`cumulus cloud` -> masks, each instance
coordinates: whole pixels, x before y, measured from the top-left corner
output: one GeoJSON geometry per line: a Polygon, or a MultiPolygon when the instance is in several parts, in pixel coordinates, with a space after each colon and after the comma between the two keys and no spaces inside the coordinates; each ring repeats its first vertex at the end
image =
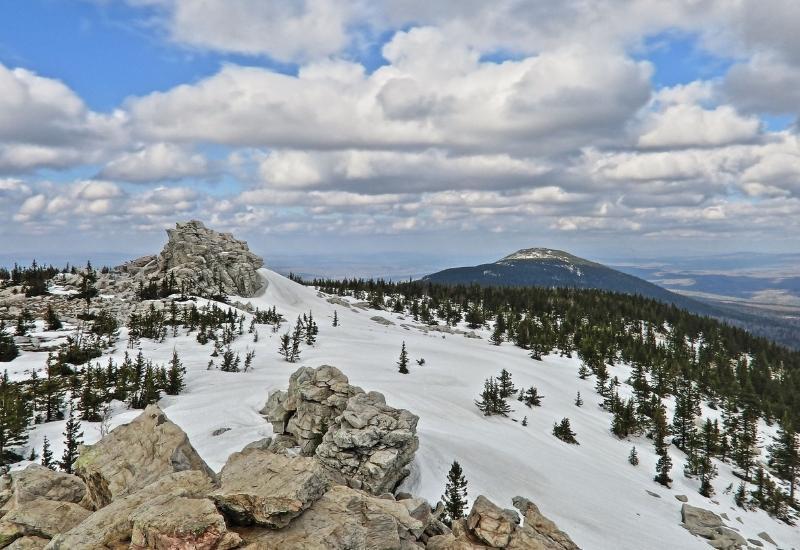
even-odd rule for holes
{"type": "Polygon", "coordinates": [[[167,143],[155,143],[135,151],[123,153],[109,161],[100,173],[98,177],[139,183],[146,182],[159,182],[167,180],[177,180],[192,177],[202,177],[208,174],[210,169],[208,161],[201,154],[194,154],[181,147],[167,143]]]}

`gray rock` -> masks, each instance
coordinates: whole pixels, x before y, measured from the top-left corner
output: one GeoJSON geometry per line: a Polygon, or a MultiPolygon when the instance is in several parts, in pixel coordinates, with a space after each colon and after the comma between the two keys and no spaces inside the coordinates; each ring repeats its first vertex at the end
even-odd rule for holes
{"type": "Polygon", "coordinates": [[[512,511],[501,509],[482,495],[479,495],[475,501],[466,521],[467,526],[471,533],[481,541],[493,547],[505,548],[508,544],[520,521],[518,514],[512,511]]]}
{"type": "Polygon", "coordinates": [[[134,492],[150,484],[167,474],[187,470],[200,470],[213,479],[214,474],[192,446],[183,430],[169,420],[156,405],[150,405],[133,422],[118,427],[96,444],[84,447],[74,466],[75,472],[86,482],[94,508],[101,508],[117,498],[134,492]]]}
{"type": "Polygon", "coordinates": [[[161,495],[140,506],[129,518],[133,522],[130,550],[161,549],[190,549],[225,550],[238,547],[241,542],[240,535],[228,531],[224,520],[210,500],[170,495],[161,495]]]}
{"type": "Polygon", "coordinates": [[[374,316],[369,319],[381,325],[388,326],[396,324],[392,321],[381,316],[374,316]]]}
{"type": "Polygon", "coordinates": [[[679,501],[684,503],[688,502],[688,497],[685,495],[675,495],[675,498],[679,501]]]}
{"type": "Polygon", "coordinates": [[[222,434],[231,430],[231,428],[227,427],[222,427],[224,428],[220,428],[213,430],[211,435],[216,437],[217,436],[222,435],[222,434]]]}
{"type": "Polygon", "coordinates": [[[89,516],[91,512],[82,507],[70,502],[60,502],[39,498],[21,503],[5,515],[0,522],[0,548],[6,546],[17,539],[26,536],[32,536],[50,538],[60,533],[64,533],[80,523],[89,516]]]}
{"type": "Polygon", "coordinates": [[[361,389],[350,385],[346,376],[335,367],[324,365],[316,369],[303,367],[294,372],[290,378],[288,391],[279,391],[271,393],[262,412],[273,427],[273,431],[277,434],[291,435],[300,447],[302,454],[311,457],[336,417],[344,411],[349,398],[357,393],[364,393],[361,389]]]}
{"type": "Polygon", "coordinates": [[[168,242],[158,256],[147,256],[123,265],[119,269],[132,275],[135,282],[155,280],[159,283],[165,278],[174,276],[178,285],[184,284],[188,286],[191,293],[203,295],[215,295],[221,292],[246,297],[255,296],[263,286],[262,280],[256,270],[263,267],[263,260],[249,250],[246,242],[236,239],[229,233],[221,233],[207,228],[199,221],[194,220],[176,224],[176,228],[168,230],[168,242]]]}
{"type": "Polygon", "coordinates": [[[11,473],[12,487],[12,497],[8,504],[11,508],[16,507],[23,503],[39,498],[55,501],[69,502],[77,504],[86,504],[87,489],[85,483],[77,476],[61,472],[57,472],[37,464],[31,464],[25,469],[11,473]]]}
{"type": "Polygon", "coordinates": [[[250,545],[246,548],[254,550],[349,550],[353,549],[388,550],[409,550],[420,547],[416,543],[424,530],[424,524],[410,515],[406,506],[400,502],[378,498],[344,486],[334,486],[284,529],[263,531],[247,541],[250,545]]]}
{"type": "Polygon", "coordinates": [[[50,541],[46,538],[35,536],[25,536],[17,539],[8,546],[7,545],[6,550],[40,550],[45,548],[50,541]]]}
{"type": "Polygon", "coordinates": [[[722,519],[716,514],[708,510],[692,506],[684,503],[681,510],[682,519],[684,527],[691,533],[697,536],[707,539],[710,545],[721,550],[733,550],[741,547],[746,546],[746,540],[732,529],[724,525],[722,519]]]}
{"type": "Polygon", "coordinates": [[[364,489],[374,494],[392,492],[409,473],[408,467],[419,444],[416,432],[418,417],[408,411],[387,406],[384,396],[377,392],[356,394],[347,401],[347,405],[324,436],[322,443],[317,447],[315,456],[329,469],[340,472],[347,478],[358,481],[364,489]]]}
{"type": "Polygon", "coordinates": [[[257,449],[253,449],[231,455],[220,473],[220,487],[210,495],[218,507],[230,520],[239,525],[255,525],[272,528],[284,527],[323,495],[330,485],[329,477],[323,468],[312,458],[287,456],[257,449]]]}
{"type": "Polygon", "coordinates": [[[747,541],[749,543],[755,546],[759,547],[763,547],[763,542],[757,539],[748,538],[747,541]]]}
{"type": "Polygon", "coordinates": [[[123,544],[131,538],[133,527],[132,515],[142,506],[146,507],[148,502],[155,498],[170,495],[194,498],[205,498],[213,488],[213,481],[206,473],[196,470],[190,470],[165,475],[153,483],[127,496],[119,498],[91,515],[77,526],[63,534],[55,537],[48,546],[48,550],[73,550],[79,548],[95,549],[124,547],[123,544]]]}
{"type": "Polygon", "coordinates": [[[763,531],[759,533],[758,532],[757,536],[773,545],[777,546],[777,544],[772,538],[769,534],[764,531],[763,531]]]}
{"type": "Polygon", "coordinates": [[[653,492],[649,490],[645,490],[647,494],[655,498],[661,498],[661,496],[657,493],[653,492]]]}
{"type": "Polygon", "coordinates": [[[579,550],[577,546],[565,532],[561,531],[553,521],[543,515],[535,504],[526,498],[518,496],[512,499],[512,503],[524,517],[524,524],[512,538],[509,548],[526,548],[522,543],[523,539],[536,540],[543,548],[562,550],[579,550]]]}

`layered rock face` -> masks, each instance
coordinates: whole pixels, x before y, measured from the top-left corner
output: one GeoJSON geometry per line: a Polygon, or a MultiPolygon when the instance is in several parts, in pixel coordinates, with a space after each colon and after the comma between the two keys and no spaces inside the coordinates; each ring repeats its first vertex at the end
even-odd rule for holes
{"type": "Polygon", "coordinates": [[[263,259],[252,253],[245,241],[236,239],[229,233],[221,233],[205,227],[200,221],[193,220],[185,223],[177,223],[175,229],[167,230],[169,240],[159,255],[140,258],[122,266],[122,270],[132,274],[134,278],[146,283],[154,279],[159,283],[164,279],[173,276],[178,285],[186,284],[191,292],[202,295],[231,294],[247,297],[255,295],[262,288],[262,282],[256,270],[263,267],[263,259]]]}
{"type": "Polygon", "coordinates": [[[352,486],[377,494],[391,492],[408,473],[407,467],[419,445],[416,430],[418,417],[408,411],[388,406],[383,395],[377,392],[366,393],[360,388],[350,385],[346,376],[337,368],[327,365],[314,369],[304,366],[291,375],[288,391],[271,393],[262,412],[271,423],[276,434],[292,437],[304,455],[315,456],[327,469],[343,474],[352,486]]]}

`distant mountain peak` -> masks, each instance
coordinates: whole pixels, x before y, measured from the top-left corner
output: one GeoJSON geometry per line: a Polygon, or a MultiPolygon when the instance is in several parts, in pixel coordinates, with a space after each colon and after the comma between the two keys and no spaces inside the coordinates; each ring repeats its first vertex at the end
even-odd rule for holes
{"type": "Polygon", "coordinates": [[[526,248],[517,251],[502,258],[498,263],[503,262],[517,260],[558,260],[570,263],[578,262],[583,263],[588,263],[587,260],[582,259],[561,250],[546,248],[526,248]]]}

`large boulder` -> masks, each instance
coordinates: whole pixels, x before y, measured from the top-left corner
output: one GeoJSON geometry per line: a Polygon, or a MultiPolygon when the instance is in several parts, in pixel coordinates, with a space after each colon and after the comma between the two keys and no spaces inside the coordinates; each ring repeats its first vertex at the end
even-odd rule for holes
{"type": "Polygon", "coordinates": [[[16,539],[26,536],[49,538],[72,529],[90,515],[90,511],[71,502],[60,502],[38,498],[21,503],[0,519],[0,548],[7,546],[16,539]]]}
{"type": "Polygon", "coordinates": [[[343,412],[350,397],[358,393],[364,393],[361,389],[350,385],[346,376],[336,367],[324,365],[317,368],[301,367],[290,376],[288,392],[272,392],[262,412],[272,424],[274,433],[291,435],[300,447],[304,455],[311,456],[336,417],[343,412]]]}
{"type": "Polygon", "coordinates": [[[77,504],[86,504],[87,490],[85,483],[77,476],[61,472],[57,472],[37,464],[31,464],[27,468],[11,473],[11,486],[12,496],[6,507],[14,508],[23,503],[39,498],[55,501],[69,502],[77,504]]]}
{"type": "Polygon", "coordinates": [[[177,223],[176,228],[167,230],[168,241],[159,255],[141,258],[124,265],[120,269],[129,273],[142,282],[154,280],[159,283],[165,279],[173,277],[178,287],[185,286],[192,292],[202,295],[232,294],[247,297],[255,295],[263,286],[263,281],[256,271],[263,266],[263,259],[251,252],[246,242],[235,238],[229,233],[222,233],[206,228],[202,222],[194,220],[183,223],[177,223]]]}
{"type": "Polygon", "coordinates": [[[292,457],[259,449],[250,449],[230,456],[220,475],[220,487],[211,493],[211,497],[226,516],[238,525],[255,525],[272,528],[284,527],[323,495],[330,485],[329,476],[315,459],[300,456],[292,457]]]}
{"type": "Polygon", "coordinates": [[[77,548],[111,548],[120,547],[131,538],[134,524],[133,517],[139,508],[147,509],[152,500],[167,495],[191,498],[206,498],[213,488],[213,481],[206,473],[196,470],[188,470],[167,475],[138,491],[113,501],[105,507],[95,512],[75,527],[65,533],[54,538],[48,546],[48,550],[73,550],[77,548]]]}
{"type": "Polygon", "coordinates": [[[95,508],[102,508],[115,499],[132,493],[152,483],[167,474],[188,470],[198,470],[213,478],[214,474],[192,446],[186,434],[176,424],[172,423],[156,405],[150,405],[133,422],[118,427],[97,443],[82,450],[74,466],[75,472],[86,482],[91,500],[95,508]]]}
{"type": "Polygon", "coordinates": [[[510,510],[501,509],[484,496],[480,494],[475,501],[467,519],[467,527],[477,538],[490,546],[503,548],[507,546],[520,521],[518,514],[510,510]]]}
{"type": "Polygon", "coordinates": [[[226,550],[238,547],[241,542],[239,535],[228,531],[224,520],[210,500],[170,495],[162,495],[149,501],[130,516],[133,525],[130,549],[135,550],[155,549],[162,550],[182,549],[205,550],[226,550]]]}
{"type": "Polygon", "coordinates": [[[681,511],[683,525],[691,534],[707,539],[709,545],[721,550],[733,550],[747,546],[747,541],[734,530],[724,525],[722,518],[713,512],[683,503],[681,511]]]}
{"type": "Polygon", "coordinates": [[[359,393],[348,399],[346,407],[334,421],[316,450],[315,456],[328,468],[340,472],[347,478],[355,482],[355,486],[377,494],[394,491],[399,482],[409,474],[408,467],[419,444],[416,432],[418,417],[408,411],[387,406],[383,395],[377,392],[359,393]]]}
{"type": "Polygon", "coordinates": [[[524,518],[524,525],[516,530],[512,536],[508,546],[509,549],[519,549],[535,547],[533,544],[534,540],[541,548],[549,550],[578,550],[578,547],[565,532],[561,531],[553,521],[543,515],[535,504],[524,497],[517,496],[512,499],[513,506],[520,511],[524,518]]]}
{"type": "Polygon", "coordinates": [[[334,486],[307,510],[283,529],[263,531],[249,538],[247,550],[348,550],[352,549],[379,550],[408,550],[419,547],[416,543],[424,530],[424,523],[411,516],[407,507],[400,502],[375,497],[363,492],[343,486],[334,486]]]}

